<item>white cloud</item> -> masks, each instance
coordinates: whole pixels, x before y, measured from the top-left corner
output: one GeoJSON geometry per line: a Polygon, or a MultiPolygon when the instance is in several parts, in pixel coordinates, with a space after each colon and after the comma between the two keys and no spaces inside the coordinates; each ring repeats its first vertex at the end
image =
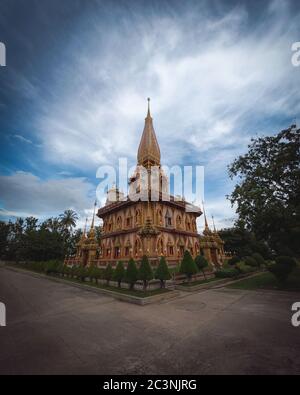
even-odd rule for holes
{"type": "Polygon", "coordinates": [[[293,118],[300,109],[299,100],[300,93],[295,82],[300,80],[299,73],[295,74],[290,61],[290,43],[298,27],[299,15],[291,15],[288,4],[275,0],[256,26],[248,25],[248,15],[245,7],[238,7],[218,18],[200,10],[189,10],[178,17],[153,14],[145,20],[144,15],[133,14],[134,23],[115,26],[107,30],[107,26],[97,22],[97,16],[91,21],[90,42],[70,43],[68,53],[74,52],[73,57],[58,67],[57,79],[65,81],[64,88],[53,86],[55,101],[45,103],[46,111],[36,119],[37,132],[44,144],[45,157],[56,163],[66,163],[82,168],[95,168],[102,163],[110,163],[125,154],[134,160],[146,110],[146,96],[152,96],[152,111],[164,161],[175,160],[172,150],[176,150],[178,164],[186,154],[177,147],[185,143],[200,153],[213,149],[219,150],[234,144],[244,148],[250,132],[255,133],[258,121],[267,117],[280,116],[293,118]],[[105,37],[105,45],[100,46],[96,37],[105,37]]]}
{"type": "Polygon", "coordinates": [[[86,215],[91,216],[95,193],[95,187],[84,178],[71,178],[42,180],[33,174],[19,171],[11,175],[6,176],[2,175],[0,177],[1,188],[0,193],[0,200],[4,208],[0,213],[1,217],[32,216],[43,218],[50,216],[56,216],[68,208],[73,209],[82,217],[81,222],[86,215]]]}
{"type": "Polygon", "coordinates": [[[17,134],[16,133],[13,137],[21,141],[22,142],[29,143],[27,144],[32,144],[32,141],[29,139],[28,139],[21,135],[17,134]]]}
{"type": "MultiPolygon", "coordinates": [[[[225,226],[234,213],[224,196],[231,185],[226,173],[226,165],[245,150],[250,137],[258,133],[276,132],[282,120],[293,119],[300,111],[299,70],[291,65],[291,43],[299,38],[299,13],[292,13],[289,3],[278,0],[260,8],[260,17],[253,23],[245,7],[239,6],[222,14],[222,5],[216,14],[209,11],[206,3],[187,3],[180,14],[173,12],[160,14],[154,9],[145,15],[129,8],[118,24],[103,21],[101,12],[81,16],[87,20],[84,38],[79,34],[72,34],[73,40],[64,42],[64,55],[58,59],[50,75],[51,85],[40,88],[28,78],[18,78],[18,86],[30,100],[37,100],[39,109],[33,118],[34,134],[42,143],[40,147],[46,161],[65,167],[72,166],[72,174],[76,174],[76,167],[89,173],[101,164],[113,164],[121,157],[128,157],[134,163],[146,111],[146,97],[151,96],[151,109],[164,163],[168,165],[198,163],[205,164],[206,182],[215,185],[215,194],[210,187],[207,203],[215,216],[217,226],[225,226]]],[[[4,180],[12,191],[22,194],[25,187],[27,197],[23,202],[16,200],[17,194],[6,196],[5,209],[42,213],[71,206],[81,211],[90,206],[87,197],[92,185],[82,178],[43,181],[32,175],[21,176],[17,173],[4,180]],[[32,185],[39,199],[36,207],[33,201],[33,192],[27,188],[24,178],[32,185]],[[53,198],[46,199],[43,191],[48,191],[53,198]]]]}
{"type": "MultiPolygon", "coordinates": [[[[214,222],[217,230],[223,228],[228,228],[232,226],[234,222],[237,218],[234,208],[232,208],[229,200],[222,198],[218,198],[216,199],[210,200],[205,203],[205,210],[208,222],[210,228],[213,229],[212,216],[214,217],[214,222]]],[[[204,228],[204,216],[202,216],[197,220],[198,228],[201,232],[204,228]]]]}

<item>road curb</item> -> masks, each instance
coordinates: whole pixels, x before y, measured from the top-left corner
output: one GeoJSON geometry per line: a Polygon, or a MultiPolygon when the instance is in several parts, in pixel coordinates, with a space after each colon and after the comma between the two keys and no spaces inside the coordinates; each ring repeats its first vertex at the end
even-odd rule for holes
{"type": "Polygon", "coordinates": [[[23,269],[5,265],[4,268],[13,271],[18,272],[32,276],[38,278],[40,278],[72,286],[78,288],[86,290],[91,292],[103,294],[113,297],[114,299],[143,306],[148,304],[157,303],[171,299],[176,297],[180,295],[180,291],[174,290],[164,293],[142,298],[141,297],[123,294],[113,291],[95,287],[85,284],[76,283],[69,280],[64,279],[30,271],[30,270],[23,269]]]}

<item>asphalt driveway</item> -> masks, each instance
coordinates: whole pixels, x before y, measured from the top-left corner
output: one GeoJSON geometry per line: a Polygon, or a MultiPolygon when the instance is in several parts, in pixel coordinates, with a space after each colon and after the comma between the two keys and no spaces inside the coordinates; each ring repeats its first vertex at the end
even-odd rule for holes
{"type": "Polygon", "coordinates": [[[181,297],[158,304],[139,306],[118,301],[113,298],[33,276],[0,268],[0,302],[6,303],[7,315],[7,327],[0,327],[0,374],[234,374],[300,374],[300,327],[296,328],[291,325],[291,304],[300,300],[300,293],[291,293],[267,291],[243,291],[223,288],[195,293],[182,293],[181,297]]]}

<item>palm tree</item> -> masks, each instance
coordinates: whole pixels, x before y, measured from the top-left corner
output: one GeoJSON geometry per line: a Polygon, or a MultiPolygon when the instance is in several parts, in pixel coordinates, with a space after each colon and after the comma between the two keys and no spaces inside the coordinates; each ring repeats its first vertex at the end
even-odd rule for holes
{"type": "Polygon", "coordinates": [[[78,216],[76,212],[75,211],[71,209],[66,209],[63,214],[60,215],[60,219],[61,225],[70,231],[71,231],[72,227],[75,227],[76,225],[76,220],[78,220],[78,216]]]}
{"type": "Polygon", "coordinates": [[[58,232],[61,228],[61,223],[59,219],[60,218],[52,217],[50,218],[49,218],[42,223],[41,227],[46,229],[50,231],[51,232],[58,232]]]}

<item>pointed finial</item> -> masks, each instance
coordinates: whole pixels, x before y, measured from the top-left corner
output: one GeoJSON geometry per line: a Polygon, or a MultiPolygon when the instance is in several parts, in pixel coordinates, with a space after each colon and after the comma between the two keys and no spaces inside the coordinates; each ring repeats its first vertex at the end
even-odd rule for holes
{"type": "Polygon", "coordinates": [[[208,228],[208,226],[205,210],[204,203],[203,199],[202,201],[203,211],[205,223],[205,228],[208,228]]]}
{"type": "Polygon", "coordinates": [[[213,228],[215,233],[217,233],[216,230],[215,224],[214,221],[214,216],[212,215],[213,228]]]}
{"type": "Polygon", "coordinates": [[[148,96],[147,100],[148,102],[148,106],[147,117],[151,117],[150,112],[150,99],[148,96]]]}
{"type": "Polygon", "coordinates": [[[86,234],[87,226],[88,219],[86,216],[84,231],[83,235],[85,238],[86,234]]]}
{"type": "Polygon", "coordinates": [[[95,212],[97,203],[97,199],[95,199],[94,207],[93,216],[91,227],[92,230],[94,228],[94,224],[95,212]]]}

